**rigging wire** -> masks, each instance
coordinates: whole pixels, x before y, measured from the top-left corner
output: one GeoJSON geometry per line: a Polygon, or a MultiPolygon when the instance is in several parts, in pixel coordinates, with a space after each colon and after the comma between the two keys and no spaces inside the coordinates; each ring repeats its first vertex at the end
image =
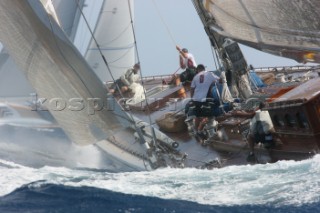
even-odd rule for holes
{"type": "MultiPolygon", "coordinates": [[[[145,97],[146,106],[148,114],[149,124],[151,125],[150,128],[152,133],[152,137],[154,148],[156,144],[156,137],[153,125],[152,124],[152,120],[150,114],[150,106],[148,102],[147,97],[146,91],[147,90],[143,89],[145,97]]],[[[134,26],[133,21],[133,19],[131,7],[130,0],[128,0],[128,4],[130,17],[131,21],[133,35],[134,39],[134,43],[136,52],[136,54],[138,62],[140,62],[139,53],[137,45],[136,35],[134,26]]],[[[140,66],[140,77],[142,81],[142,85],[144,85],[144,81],[142,80],[143,78],[141,70],[141,64],[140,66]]]]}
{"type": "MultiPolygon", "coordinates": [[[[75,0],[77,4],[79,11],[80,9],[81,14],[83,17],[94,41],[104,62],[111,77],[119,92],[121,97],[124,98],[124,97],[119,86],[116,82],[114,77],[112,74],[111,70],[107,61],[101,50],[101,49],[96,39],[84,14],[79,4],[79,0],[75,0]]],[[[138,128],[137,123],[136,123],[131,110],[130,109],[129,113],[123,113],[128,116],[131,120],[127,119],[125,120],[131,121],[135,129],[139,132],[138,128]]],[[[155,135],[153,127],[152,129],[151,127],[153,135],[153,139],[154,143],[155,143],[154,139],[155,135]]],[[[145,141],[145,140],[142,135],[140,139],[143,141],[145,141]]],[[[130,17],[131,15],[131,10],[129,7],[130,11],[130,17]]],[[[132,21],[132,16],[131,18],[131,23],[132,21]]],[[[130,8],[130,4],[129,2],[129,6],[130,8]]],[[[116,113],[115,116],[117,116],[116,113]]],[[[146,165],[145,168],[147,168],[146,165]]],[[[118,116],[121,117],[123,116],[118,116]]],[[[151,121],[151,118],[150,119],[151,121]]]]}
{"type": "MultiPolygon", "coordinates": [[[[121,91],[121,90],[117,84],[116,85],[116,80],[113,75],[110,68],[109,64],[106,59],[98,42],[96,39],[92,30],[85,15],[84,16],[83,9],[82,11],[79,1],[81,0],[75,0],[75,1],[80,12],[85,22],[93,40],[97,47],[97,49],[103,60],[107,68],[107,70],[111,77],[119,92],[121,97],[124,98],[124,96],[121,91]]],[[[132,120],[134,120],[132,115],[131,114],[132,120]]]]}
{"type": "MultiPolygon", "coordinates": [[[[65,55],[57,41],[56,36],[54,32],[55,32],[52,21],[50,18],[49,14],[48,16],[48,20],[49,20],[50,27],[55,43],[58,50],[62,56],[66,56],[65,55]]],[[[69,60],[66,59],[66,57],[63,57],[64,61],[69,65],[71,69],[75,71],[76,75],[78,75],[78,76],[80,80],[87,89],[92,97],[93,97],[89,89],[83,80],[78,74],[76,71],[76,69],[69,60]]],[[[133,121],[132,117],[130,120],[129,118],[119,114],[115,113],[112,113],[117,117],[119,117],[130,122],[131,122],[133,121]]]]}
{"type": "Polygon", "coordinates": [[[97,41],[91,28],[86,17],[83,12],[79,3],[79,0],[75,0],[75,1],[80,12],[82,17],[83,17],[84,20],[91,35],[92,39],[93,39],[95,44],[96,44],[98,50],[104,62],[111,77],[114,82],[115,80],[114,76],[113,76],[107,61],[104,55],[103,54],[99,44],[97,41]]]}
{"type": "MultiPolygon", "coordinates": [[[[98,42],[95,37],[93,32],[83,12],[79,3],[79,0],[75,0],[75,1],[80,12],[87,26],[92,38],[94,41],[101,56],[107,68],[107,70],[109,73],[120,94],[120,95],[123,99],[124,97],[122,93],[121,90],[116,82],[116,81],[112,73],[108,63],[102,51],[98,42]]],[[[138,128],[134,119],[131,111],[128,112],[130,113],[124,113],[127,115],[131,118],[131,120],[127,119],[125,120],[131,121],[136,129],[138,128]]],[[[116,113],[115,115],[117,116],[116,113]]]]}

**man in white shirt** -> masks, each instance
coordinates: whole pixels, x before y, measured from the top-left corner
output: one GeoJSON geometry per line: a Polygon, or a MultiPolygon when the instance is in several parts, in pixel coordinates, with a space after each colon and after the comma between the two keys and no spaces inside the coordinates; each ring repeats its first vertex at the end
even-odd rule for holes
{"type": "Polygon", "coordinates": [[[207,116],[203,109],[203,106],[207,105],[207,97],[209,90],[213,84],[219,81],[219,77],[215,75],[211,72],[206,71],[204,65],[200,64],[199,64],[196,69],[197,73],[195,77],[193,79],[191,85],[191,89],[190,93],[193,101],[193,103],[195,106],[195,128],[198,132],[202,130],[203,126],[199,123],[207,116]]]}
{"type": "Polygon", "coordinates": [[[262,110],[265,106],[265,103],[261,102],[255,112],[255,114],[250,123],[250,131],[248,136],[248,140],[250,151],[249,155],[247,159],[249,161],[255,161],[254,151],[254,147],[256,143],[261,143],[265,145],[266,146],[272,146],[274,142],[274,138],[273,133],[275,132],[272,121],[271,119],[268,111],[262,110]]]}
{"type": "Polygon", "coordinates": [[[178,46],[176,46],[177,51],[178,49],[179,55],[179,60],[180,68],[184,70],[186,70],[180,74],[180,79],[182,83],[189,82],[191,82],[196,73],[195,70],[195,69],[197,65],[194,57],[190,52],[189,54],[188,49],[184,48],[182,49],[178,46]]]}
{"type": "Polygon", "coordinates": [[[185,48],[181,49],[180,47],[176,46],[176,50],[177,49],[179,53],[179,57],[180,67],[182,69],[192,68],[196,68],[197,65],[195,61],[194,57],[190,52],[189,54],[188,49],[185,48]]]}

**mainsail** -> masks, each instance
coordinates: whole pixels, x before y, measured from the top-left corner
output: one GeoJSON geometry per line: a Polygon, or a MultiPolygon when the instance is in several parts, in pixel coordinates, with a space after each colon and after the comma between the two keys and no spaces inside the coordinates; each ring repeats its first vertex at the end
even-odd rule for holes
{"type": "Polygon", "coordinates": [[[209,36],[215,33],[226,38],[230,38],[238,42],[265,52],[293,59],[299,62],[320,62],[320,15],[319,11],[320,5],[320,0],[268,0],[264,1],[250,0],[193,0],[195,4],[198,8],[198,12],[207,17],[205,25],[206,30],[209,36]]]}

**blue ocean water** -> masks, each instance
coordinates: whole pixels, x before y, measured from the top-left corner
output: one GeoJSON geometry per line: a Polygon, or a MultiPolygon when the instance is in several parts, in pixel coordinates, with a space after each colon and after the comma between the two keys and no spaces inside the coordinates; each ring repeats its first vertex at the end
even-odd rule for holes
{"type": "Polygon", "coordinates": [[[162,199],[154,197],[137,195],[131,195],[90,187],[73,187],[61,185],[49,184],[42,184],[39,182],[26,185],[5,196],[0,199],[0,212],[67,212],[71,213],[86,212],[273,212],[319,212],[320,209],[319,204],[315,203],[306,205],[296,206],[289,206],[277,207],[270,205],[239,205],[232,206],[210,205],[202,205],[195,202],[186,201],[171,199],[162,199]]]}
{"type": "Polygon", "coordinates": [[[107,167],[111,165],[94,146],[78,147],[63,139],[64,137],[54,132],[34,132],[19,130],[19,136],[16,131],[9,137],[0,141],[0,213],[21,212],[159,212],[314,212],[320,212],[320,155],[303,161],[281,161],[271,164],[229,166],[210,170],[203,170],[191,168],[180,169],[164,168],[149,172],[113,172],[107,167]],[[43,137],[51,133],[53,137],[43,137]]]}
{"type": "Polygon", "coordinates": [[[0,160],[0,212],[144,212],[320,212],[320,182],[319,178],[320,172],[320,156],[315,156],[314,158],[299,162],[291,161],[283,161],[272,164],[237,166],[231,166],[223,168],[210,170],[186,169],[177,169],[167,168],[149,172],[134,172],[112,173],[104,170],[90,169],[72,169],[64,167],[51,167],[47,166],[36,168],[25,166],[4,160],[0,160]]]}

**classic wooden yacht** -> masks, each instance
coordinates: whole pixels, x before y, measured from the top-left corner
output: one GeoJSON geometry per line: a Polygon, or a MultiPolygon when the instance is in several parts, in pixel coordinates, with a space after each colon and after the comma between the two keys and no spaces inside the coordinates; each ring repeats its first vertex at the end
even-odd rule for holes
{"type": "MultiPolygon", "coordinates": [[[[265,87],[262,91],[255,93],[238,107],[226,113],[222,113],[218,116],[211,119],[205,129],[207,135],[206,139],[201,138],[188,134],[188,126],[186,122],[185,106],[190,100],[189,87],[175,84],[169,85],[163,84],[163,82],[170,82],[172,76],[155,76],[142,79],[143,84],[146,89],[147,99],[132,104],[132,99],[128,98],[122,102],[124,107],[135,115],[143,120],[148,121],[150,115],[152,122],[156,123],[157,128],[159,128],[180,144],[179,148],[181,152],[191,153],[196,149],[204,150],[209,155],[215,156],[217,151],[226,158],[233,156],[233,163],[241,164],[246,163],[245,159],[250,150],[247,140],[250,122],[254,114],[254,109],[259,101],[263,101],[268,102],[268,106],[265,110],[269,111],[275,130],[276,139],[273,145],[268,147],[261,143],[254,148],[258,154],[258,163],[273,162],[280,160],[299,160],[308,158],[319,153],[319,132],[318,128],[319,116],[317,101],[318,103],[320,96],[317,89],[320,78],[316,77],[308,81],[291,83],[292,82],[280,84],[276,82],[265,87]],[[240,156],[234,157],[233,153],[241,154],[240,156]]],[[[305,71],[313,70],[317,75],[317,70],[313,67],[308,67],[305,71]]],[[[231,162],[221,162],[220,160],[219,165],[227,165],[231,162]]],[[[307,67],[302,67],[294,72],[299,72],[307,67]]]]}
{"type": "MultiPolygon", "coordinates": [[[[125,96],[114,96],[106,90],[103,80],[113,82],[122,74],[110,68],[110,61],[116,62],[127,52],[107,55],[102,45],[107,44],[105,31],[115,32],[122,29],[120,24],[115,25],[115,29],[105,30],[104,20],[110,15],[116,15],[123,19],[124,15],[132,21],[130,1],[101,1],[98,6],[102,12],[108,6],[105,2],[112,2],[113,9],[112,13],[98,13],[94,30],[89,27],[87,37],[91,38],[84,49],[75,46],[85,43],[81,37],[77,37],[80,27],[68,32],[69,23],[89,24],[83,11],[84,3],[80,5],[78,1],[38,1],[2,0],[0,4],[0,38],[1,42],[34,89],[59,126],[63,130],[70,141],[79,146],[93,145],[104,152],[110,162],[110,169],[117,171],[134,171],[151,170],[167,166],[183,168],[187,167],[208,168],[245,163],[248,147],[246,139],[253,109],[257,100],[270,101],[268,108],[277,136],[274,146],[266,148],[262,145],[255,148],[261,155],[258,162],[271,162],[283,159],[304,159],[319,152],[319,94],[317,90],[318,78],[295,84],[273,85],[253,90],[250,86],[247,64],[237,42],[271,53],[295,59],[300,62],[319,62],[320,43],[319,28],[318,0],[306,0],[303,7],[289,0],[283,1],[259,1],[193,0],[194,5],[204,26],[220,64],[218,72],[224,74],[234,96],[243,101],[232,103],[233,110],[226,112],[219,107],[216,115],[207,122],[205,140],[189,135],[191,120],[184,113],[186,105],[190,99],[189,88],[187,84],[182,85],[170,76],[144,77],[141,82],[145,90],[145,99],[138,101],[125,96]],[[66,13],[61,6],[62,2],[67,2],[73,10],[66,13]],[[65,22],[57,18],[67,14],[74,17],[65,22]],[[242,110],[249,112],[245,116],[238,112],[242,110]]],[[[123,50],[126,45],[119,39],[120,46],[116,50],[123,50]]],[[[130,60],[130,67],[134,62],[134,57],[130,60]]],[[[128,29],[128,24],[123,24],[124,29],[128,29]]],[[[135,54],[132,49],[126,51],[135,54]]],[[[119,38],[114,34],[112,38],[119,38]]]]}

